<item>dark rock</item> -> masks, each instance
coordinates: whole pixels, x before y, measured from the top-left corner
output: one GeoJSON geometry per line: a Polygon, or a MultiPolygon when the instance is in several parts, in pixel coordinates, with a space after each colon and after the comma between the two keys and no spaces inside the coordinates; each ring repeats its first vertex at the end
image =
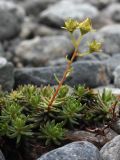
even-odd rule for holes
{"type": "Polygon", "coordinates": [[[0,79],[0,84],[2,89],[5,90],[9,91],[13,89],[14,81],[14,76],[13,72],[14,68],[12,64],[8,62],[7,61],[5,58],[0,58],[0,76],[1,74],[0,79]]]}
{"type": "Polygon", "coordinates": [[[74,160],[72,159],[77,160],[102,160],[100,156],[99,150],[92,144],[86,141],[83,141],[79,142],[74,142],[69,144],[62,147],[49,152],[38,159],[39,160],[62,160],[60,159],[65,160],[74,160]]]}
{"type": "Polygon", "coordinates": [[[87,4],[83,3],[85,4],[78,3],[78,4],[72,1],[62,1],[55,4],[56,5],[51,6],[42,12],[41,11],[40,18],[40,22],[41,22],[50,26],[59,27],[59,29],[62,25],[63,27],[64,21],[65,20],[70,17],[73,18],[80,20],[82,20],[88,17],[92,18],[93,19],[97,16],[99,12],[98,11],[95,7],[91,5],[86,3],[87,4]],[[67,6],[68,6],[69,6],[68,8],[67,6]],[[67,8],[66,10],[66,6],[67,8]]]}
{"type": "MultiPolygon", "coordinates": [[[[109,72],[106,66],[102,63],[98,61],[82,61],[80,62],[75,62],[73,65],[74,70],[72,74],[70,75],[66,81],[66,83],[70,85],[70,86],[74,86],[78,84],[85,84],[88,86],[92,87],[96,87],[101,85],[105,85],[109,84],[109,72]]],[[[53,85],[57,84],[56,79],[55,81],[54,74],[56,74],[60,80],[60,78],[61,78],[65,69],[65,66],[61,66],[57,67],[52,67],[34,68],[30,68],[16,69],[15,74],[16,87],[18,85],[29,83],[32,83],[37,85],[39,86],[42,84],[47,85],[45,84],[49,84],[53,85]]]]}
{"type": "Polygon", "coordinates": [[[47,64],[49,60],[53,60],[64,56],[64,58],[66,54],[67,55],[71,54],[73,52],[73,48],[69,39],[64,36],[47,36],[49,37],[45,37],[41,38],[37,37],[31,40],[22,41],[16,48],[16,51],[15,49],[16,56],[18,56],[25,65],[38,66],[42,66],[47,65],[47,64]]]}
{"type": "Polygon", "coordinates": [[[100,152],[103,159],[104,160],[120,160],[120,151],[119,153],[120,149],[120,135],[118,136],[117,136],[112,140],[104,145],[101,150],[100,152]]]}

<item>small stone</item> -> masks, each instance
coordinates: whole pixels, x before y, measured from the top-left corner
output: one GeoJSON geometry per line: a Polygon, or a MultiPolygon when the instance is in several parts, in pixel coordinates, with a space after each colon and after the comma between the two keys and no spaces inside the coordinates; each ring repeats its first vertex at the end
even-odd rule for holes
{"type": "Polygon", "coordinates": [[[82,142],[77,141],[79,142],[74,142],[59,148],[49,152],[42,156],[43,157],[38,158],[38,160],[102,160],[98,149],[92,144],[86,141],[80,141],[82,142]]]}

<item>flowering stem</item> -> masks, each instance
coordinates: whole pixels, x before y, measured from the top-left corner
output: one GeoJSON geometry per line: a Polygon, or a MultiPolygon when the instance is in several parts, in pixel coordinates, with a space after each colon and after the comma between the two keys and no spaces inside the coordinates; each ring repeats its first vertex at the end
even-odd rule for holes
{"type": "Polygon", "coordinates": [[[72,63],[77,56],[78,54],[77,55],[77,50],[75,50],[70,61],[68,61],[67,65],[62,78],[60,82],[59,83],[58,87],[57,87],[55,92],[52,97],[48,105],[48,112],[50,110],[55,99],[61,87],[66,79],[68,73],[72,63]]]}

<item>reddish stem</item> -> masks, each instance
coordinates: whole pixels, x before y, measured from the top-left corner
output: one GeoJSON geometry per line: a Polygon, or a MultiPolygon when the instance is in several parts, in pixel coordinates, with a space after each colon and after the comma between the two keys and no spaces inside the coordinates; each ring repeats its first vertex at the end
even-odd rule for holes
{"type": "Polygon", "coordinates": [[[50,110],[55,99],[61,87],[66,79],[68,73],[70,68],[73,61],[76,57],[77,56],[77,52],[75,50],[70,61],[68,61],[67,65],[62,78],[60,82],[59,83],[58,87],[57,87],[55,92],[52,97],[48,105],[48,112],[50,110]]]}

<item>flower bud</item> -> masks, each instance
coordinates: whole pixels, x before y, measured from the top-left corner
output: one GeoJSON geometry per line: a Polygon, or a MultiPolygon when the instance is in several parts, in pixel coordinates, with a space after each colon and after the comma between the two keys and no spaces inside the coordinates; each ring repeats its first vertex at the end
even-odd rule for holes
{"type": "Polygon", "coordinates": [[[75,20],[71,19],[67,19],[69,20],[65,21],[65,27],[61,27],[72,33],[77,29],[79,23],[75,20]]]}
{"type": "Polygon", "coordinates": [[[81,35],[84,35],[93,30],[92,27],[91,20],[88,18],[83,21],[84,22],[79,23],[79,27],[78,28],[80,29],[81,33],[81,35]]]}
{"type": "Polygon", "coordinates": [[[99,52],[101,49],[102,44],[101,43],[96,41],[95,39],[94,41],[92,41],[89,45],[89,52],[91,53],[95,52],[99,52]]]}

